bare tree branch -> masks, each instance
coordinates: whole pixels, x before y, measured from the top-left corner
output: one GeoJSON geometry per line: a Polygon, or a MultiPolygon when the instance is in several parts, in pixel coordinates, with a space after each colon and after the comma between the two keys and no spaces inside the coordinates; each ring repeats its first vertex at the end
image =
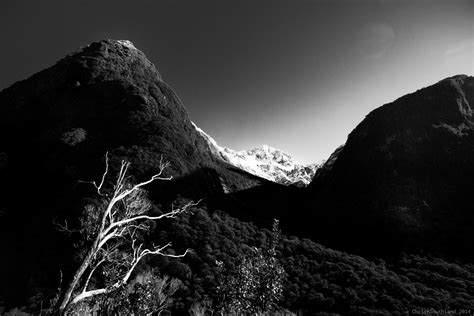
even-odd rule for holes
{"type": "Polygon", "coordinates": [[[97,185],[95,181],[83,181],[79,180],[78,182],[82,183],[86,183],[91,184],[96,188],[97,192],[100,196],[102,196],[104,195],[101,191],[103,185],[109,168],[108,161],[108,150],[105,155],[105,171],[102,176],[101,181],[99,185],[97,185]]]}
{"type": "Polygon", "coordinates": [[[120,221],[114,222],[104,231],[104,234],[106,234],[111,230],[119,226],[125,225],[135,221],[146,219],[149,220],[159,220],[165,218],[176,218],[177,215],[184,213],[191,207],[196,206],[200,203],[201,200],[196,203],[191,202],[187,204],[183,207],[178,209],[175,209],[167,213],[161,215],[155,216],[141,215],[129,218],[124,219],[120,221]]]}
{"type": "Polygon", "coordinates": [[[67,233],[68,235],[72,235],[70,234],[75,233],[80,232],[80,229],[73,229],[69,228],[67,220],[64,220],[64,224],[61,224],[55,220],[53,223],[56,227],[58,231],[65,233],[67,233]]]}
{"type": "Polygon", "coordinates": [[[88,277],[87,277],[83,287],[83,290],[80,292],[82,293],[86,292],[91,278],[95,271],[100,265],[106,261],[106,260],[107,259],[103,258],[93,267],[89,273],[88,277]]]}
{"type": "Polygon", "coordinates": [[[104,183],[106,175],[107,175],[109,166],[108,163],[108,150],[105,155],[105,163],[106,165],[105,172],[103,173],[101,181],[98,187],[97,186],[97,191],[99,195],[102,195],[100,191],[104,183]]]}
{"type": "MultiPolygon", "coordinates": [[[[170,212],[155,216],[145,214],[150,209],[150,203],[147,199],[142,187],[156,180],[170,181],[173,177],[162,177],[164,170],[169,166],[169,162],[163,162],[163,157],[160,158],[159,168],[158,172],[147,180],[134,185],[129,185],[127,173],[130,163],[125,161],[121,161],[120,170],[113,188],[114,192],[110,196],[102,193],[105,179],[109,172],[108,152],[105,156],[105,171],[102,176],[99,186],[94,182],[82,182],[92,184],[96,189],[98,194],[105,199],[103,210],[100,216],[96,220],[97,228],[90,228],[95,234],[91,245],[78,268],[63,297],[59,309],[62,314],[67,307],[88,298],[96,295],[108,293],[127,283],[135,268],[144,257],[150,255],[158,255],[175,258],[182,258],[188,253],[189,249],[179,255],[167,253],[166,250],[171,247],[171,243],[161,246],[154,246],[149,249],[144,247],[142,243],[138,243],[138,232],[148,230],[148,221],[170,218],[175,218],[179,215],[185,213],[192,207],[198,205],[201,201],[188,203],[176,210],[173,206],[170,212]],[[112,282],[112,286],[95,289],[88,289],[92,277],[103,264],[111,265],[121,276],[112,282]],[[77,291],[78,285],[83,284],[81,291],[77,291]],[[131,247],[127,250],[123,249],[127,244],[131,247]]],[[[65,225],[59,226],[65,231],[70,232],[66,221],[65,225]]]]}

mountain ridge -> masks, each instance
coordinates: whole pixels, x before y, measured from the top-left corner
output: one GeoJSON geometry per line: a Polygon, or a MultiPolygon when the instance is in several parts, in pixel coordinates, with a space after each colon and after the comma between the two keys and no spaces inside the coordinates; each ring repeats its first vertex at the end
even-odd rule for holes
{"type": "Polygon", "coordinates": [[[368,245],[383,252],[387,245],[402,251],[427,251],[453,256],[470,257],[474,248],[474,239],[470,232],[474,227],[473,207],[469,197],[474,194],[474,126],[473,122],[474,88],[474,78],[464,75],[458,75],[441,80],[434,84],[401,97],[370,112],[365,118],[349,135],[347,141],[338,154],[331,168],[322,176],[316,176],[311,184],[307,211],[313,214],[313,219],[321,229],[321,235],[330,232],[336,237],[340,232],[341,238],[334,237],[332,246],[344,244],[347,249],[368,248],[360,245],[368,245]],[[354,235],[350,240],[343,240],[342,233],[354,235]]]}
{"type": "Polygon", "coordinates": [[[191,198],[203,198],[241,190],[258,185],[265,180],[235,169],[214,156],[209,150],[207,143],[193,127],[183,104],[152,63],[130,41],[102,40],[83,47],[68,55],[52,66],[41,71],[0,91],[0,189],[2,193],[0,231],[0,247],[9,259],[2,262],[0,296],[12,301],[29,293],[28,279],[37,274],[48,276],[53,280],[62,262],[68,268],[62,271],[67,275],[73,250],[54,225],[58,218],[74,222],[80,214],[84,201],[94,197],[87,185],[79,184],[79,180],[92,181],[104,172],[104,154],[109,153],[110,174],[116,172],[122,160],[130,161],[130,181],[140,181],[148,178],[160,169],[161,158],[171,163],[162,176],[172,176],[174,180],[159,182],[149,186],[150,196],[157,204],[171,202],[178,194],[191,198]],[[38,264],[25,260],[27,254],[17,250],[31,248],[30,255],[38,259],[38,264]]]}
{"type": "Polygon", "coordinates": [[[265,144],[260,147],[253,148],[248,150],[237,151],[229,148],[218,145],[216,141],[193,122],[195,129],[207,140],[210,150],[218,157],[224,161],[236,167],[255,175],[280,184],[289,185],[307,186],[311,181],[318,169],[323,163],[301,164],[295,161],[289,154],[265,144]]]}
{"type": "Polygon", "coordinates": [[[86,145],[93,145],[95,161],[99,161],[106,151],[116,151],[117,155],[127,155],[133,164],[141,166],[140,174],[144,175],[157,167],[155,159],[151,159],[150,155],[161,156],[171,163],[168,173],[179,176],[203,167],[211,167],[219,170],[229,182],[224,184],[234,191],[253,184],[243,184],[246,180],[230,171],[227,166],[209,152],[207,144],[192,126],[188,113],[178,96],[164,80],[152,62],[128,40],[102,40],[80,48],[59,61],[54,65],[3,90],[0,101],[5,105],[0,108],[0,122],[7,133],[0,137],[0,145],[16,147],[15,143],[5,135],[12,132],[29,142],[24,136],[40,132],[35,143],[47,142],[49,147],[63,150],[74,151],[86,145]],[[129,145],[136,145],[140,142],[140,153],[129,145]],[[67,143],[69,139],[76,139],[71,143],[67,143]],[[110,133],[113,126],[114,133],[110,133]]]}

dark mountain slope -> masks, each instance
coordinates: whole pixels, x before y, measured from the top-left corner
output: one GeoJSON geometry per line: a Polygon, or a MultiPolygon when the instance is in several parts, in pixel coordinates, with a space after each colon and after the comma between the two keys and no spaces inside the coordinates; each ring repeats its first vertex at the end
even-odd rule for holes
{"type": "Polygon", "coordinates": [[[166,174],[189,180],[180,182],[177,190],[166,188],[161,183],[152,188],[154,197],[167,200],[173,199],[165,193],[190,192],[199,197],[223,193],[224,185],[229,192],[255,186],[260,180],[245,173],[232,171],[223,161],[214,158],[206,142],[193,126],[184,107],[172,89],[165,83],[152,63],[128,41],[104,40],[90,45],[66,57],[53,66],[0,92],[0,189],[1,195],[0,246],[4,258],[0,275],[5,296],[20,297],[35,286],[27,281],[45,278],[47,282],[57,283],[61,257],[70,258],[70,246],[56,232],[53,221],[58,218],[72,218],[80,210],[82,199],[93,193],[85,184],[78,184],[78,180],[97,181],[104,170],[104,155],[108,150],[112,169],[124,158],[132,163],[131,174],[139,180],[149,176],[158,170],[161,156],[172,164],[166,174]]]}
{"type": "Polygon", "coordinates": [[[316,176],[310,188],[312,202],[308,203],[316,229],[332,245],[342,246],[347,249],[371,252],[391,252],[395,249],[404,250],[423,250],[464,257],[472,257],[474,248],[474,207],[472,201],[474,194],[474,129],[472,104],[474,104],[474,77],[457,76],[443,80],[436,84],[405,96],[370,113],[352,132],[329,172],[322,176],[316,176]]]}
{"type": "MultiPolygon", "coordinates": [[[[214,158],[205,142],[192,125],[184,107],[175,93],[163,80],[151,62],[129,42],[107,40],[92,44],[58,62],[56,65],[10,87],[0,93],[0,125],[3,132],[0,139],[0,145],[8,161],[16,161],[18,157],[9,159],[27,145],[41,150],[41,159],[55,159],[53,153],[60,154],[55,161],[61,165],[64,160],[63,154],[74,153],[72,158],[82,151],[87,151],[87,157],[95,161],[108,150],[115,150],[117,154],[127,155],[134,165],[140,165],[142,174],[156,169],[156,156],[162,155],[171,162],[171,170],[174,175],[181,175],[204,166],[211,166],[223,169],[227,167],[214,158]]],[[[71,177],[84,177],[84,173],[78,173],[74,170],[68,170],[71,177]]],[[[53,169],[59,173],[64,172],[55,165],[53,169]]],[[[80,163],[89,167],[88,163],[80,163]]],[[[70,165],[72,161],[65,161],[70,165]]]]}

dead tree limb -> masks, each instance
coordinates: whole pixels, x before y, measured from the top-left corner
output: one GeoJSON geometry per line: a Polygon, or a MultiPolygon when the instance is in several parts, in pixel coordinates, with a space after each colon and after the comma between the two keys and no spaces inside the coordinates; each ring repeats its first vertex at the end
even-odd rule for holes
{"type": "MultiPolygon", "coordinates": [[[[133,185],[127,182],[127,172],[131,163],[122,160],[119,172],[111,193],[107,194],[103,191],[106,178],[109,172],[108,152],[105,156],[105,170],[98,186],[95,181],[80,181],[93,185],[98,195],[104,200],[103,207],[89,209],[100,213],[92,227],[82,228],[93,232],[92,241],[66,289],[59,306],[59,313],[64,314],[68,307],[85,299],[101,294],[106,294],[127,283],[135,268],[144,257],[150,255],[158,255],[176,258],[184,257],[189,250],[177,255],[167,253],[166,250],[171,247],[171,243],[146,249],[143,244],[138,242],[137,233],[148,230],[147,222],[167,218],[174,218],[180,214],[184,213],[199,203],[189,203],[182,207],[157,216],[146,214],[152,206],[142,188],[153,181],[160,180],[167,181],[173,179],[169,177],[164,177],[163,172],[170,165],[161,159],[158,172],[146,181],[133,185]],[[121,269],[122,273],[108,286],[90,289],[90,281],[99,267],[105,264],[110,264],[121,269]],[[119,251],[126,252],[125,259],[118,260],[113,257],[124,244],[129,246],[119,251]]],[[[61,226],[63,230],[72,231],[68,226],[61,226]]]]}

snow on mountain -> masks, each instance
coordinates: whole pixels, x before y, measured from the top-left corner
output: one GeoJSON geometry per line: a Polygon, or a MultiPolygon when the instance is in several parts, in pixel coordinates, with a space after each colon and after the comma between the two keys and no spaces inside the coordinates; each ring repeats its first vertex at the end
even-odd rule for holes
{"type": "Polygon", "coordinates": [[[290,155],[282,151],[266,145],[256,148],[244,151],[237,151],[218,145],[214,139],[193,123],[195,128],[206,140],[212,153],[216,156],[234,166],[257,176],[285,185],[294,184],[306,186],[310,183],[316,171],[323,163],[316,163],[305,165],[294,161],[290,155]]]}

